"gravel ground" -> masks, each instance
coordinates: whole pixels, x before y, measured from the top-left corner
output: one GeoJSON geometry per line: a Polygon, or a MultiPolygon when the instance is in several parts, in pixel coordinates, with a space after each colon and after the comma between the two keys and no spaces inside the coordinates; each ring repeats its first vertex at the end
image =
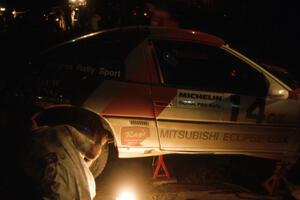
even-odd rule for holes
{"type": "Polygon", "coordinates": [[[224,200],[228,199],[233,200],[238,199],[269,200],[292,200],[285,187],[281,186],[274,196],[267,195],[261,186],[262,181],[271,175],[276,162],[268,160],[247,157],[231,156],[211,156],[171,155],[165,156],[165,161],[176,183],[164,184],[160,184],[164,181],[152,181],[152,158],[124,159],[111,159],[104,172],[101,176],[96,179],[97,187],[97,195],[95,200],[115,200],[118,193],[125,188],[134,190],[138,200],[199,200],[216,200],[220,199],[224,200]]]}

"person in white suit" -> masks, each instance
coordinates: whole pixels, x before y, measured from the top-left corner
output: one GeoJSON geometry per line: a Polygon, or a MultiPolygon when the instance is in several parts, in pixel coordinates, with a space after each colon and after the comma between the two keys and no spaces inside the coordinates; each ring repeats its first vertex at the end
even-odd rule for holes
{"type": "Polygon", "coordinates": [[[101,131],[92,131],[85,133],[79,129],[69,125],[56,125],[58,126],[47,127],[41,127],[33,131],[33,136],[29,146],[29,155],[25,161],[25,165],[27,173],[32,180],[41,199],[62,200],[82,200],[90,200],[94,198],[96,194],[96,190],[95,181],[93,176],[89,169],[88,160],[96,159],[101,153],[102,146],[107,143],[107,135],[105,130],[101,131]]]}

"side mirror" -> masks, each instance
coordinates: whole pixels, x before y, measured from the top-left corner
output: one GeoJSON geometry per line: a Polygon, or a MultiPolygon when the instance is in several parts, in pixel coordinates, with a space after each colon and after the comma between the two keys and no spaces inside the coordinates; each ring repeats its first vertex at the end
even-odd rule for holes
{"type": "Polygon", "coordinates": [[[269,95],[270,98],[273,99],[285,99],[289,98],[289,92],[287,90],[283,89],[274,88],[270,88],[269,95]]]}

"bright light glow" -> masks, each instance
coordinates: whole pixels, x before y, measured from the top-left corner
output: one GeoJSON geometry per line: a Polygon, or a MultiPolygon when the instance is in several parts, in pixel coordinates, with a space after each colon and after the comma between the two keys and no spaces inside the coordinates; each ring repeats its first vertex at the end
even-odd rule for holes
{"type": "Polygon", "coordinates": [[[192,34],[195,34],[195,31],[192,31],[192,34]]]}
{"type": "Polygon", "coordinates": [[[149,15],[145,12],[144,15],[145,16],[149,15]]]}
{"type": "Polygon", "coordinates": [[[116,199],[117,200],[136,200],[136,198],[134,192],[133,192],[129,190],[125,190],[120,193],[118,195],[116,199]]]}
{"type": "Polygon", "coordinates": [[[15,19],[17,17],[17,13],[16,10],[14,10],[13,9],[12,14],[15,19]]]}
{"type": "Polygon", "coordinates": [[[284,92],[284,90],[279,90],[278,92],[279,94],[283,94],[284,92]]]}
{"type": "Polygon", "coordinates": [[[70,0],[70,2],[75,3],[77,1],[75,0],[70,0]]]}
{"type": "Polygon", "coordinates": [[[82,3],[86,1],[84,0],[77,0],[82,3]]]}
{"type": "Polygon", "coordinates": [[[59,20],[59,18],[54,19],[58,22],[59,20]]]}
{"type": "Polygon", "coordinates": [[[3,7],[2,8],[1,6],[0,11],[5,11],[7,9],[3,7]]]}
{"type": "Polygon", "coordinates": [[[183,103],[188,104],[194,104],[194,101],[188,100],[183,100],[183,103]]]}

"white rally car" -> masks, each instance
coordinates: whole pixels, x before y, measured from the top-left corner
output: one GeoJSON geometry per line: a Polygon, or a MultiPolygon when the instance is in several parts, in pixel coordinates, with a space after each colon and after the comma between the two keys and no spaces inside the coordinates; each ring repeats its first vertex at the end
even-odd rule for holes
{"type": "MultiPolygon", "coordinates": [[[[300,140],[299,129],[300,112],[298,90],[287,84],[248,58],[231,48],[221,38],[200,32],[174,28],[152,27],[127,27],[92,33],[57,46],[43,54],[36,60],[31,63],[33,70],[30,93],[34,100],[45,109],[32,117],[37,126],[48,124],[54,120],[66,123],[72,120],[90,127],[96,124],[109,130],[120,158],[151,156],[174,153],[193,154],[236,154],[281,160],[293,161],[298,157],[300,140]]],[[[100,172],[105,164],[108,154],[107,149],[93,166],[100,172]]]]}

